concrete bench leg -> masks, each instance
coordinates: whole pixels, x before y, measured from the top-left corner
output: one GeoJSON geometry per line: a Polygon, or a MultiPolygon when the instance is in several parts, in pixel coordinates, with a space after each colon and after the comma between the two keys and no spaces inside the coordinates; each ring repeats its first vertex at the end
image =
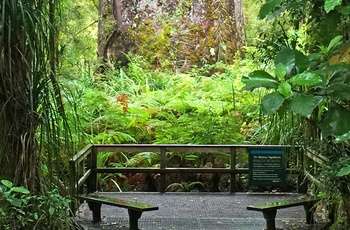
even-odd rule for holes
{"type": "Polygon", "coordinates": [[[309,224],[313,224],[314,222],[314,216],[313,218],[314,210],[314,204],[313,202],[309,202],[309,203],[303,205],[304,207],[304,208],[306,215],[306,223],[309,224]]]}
{"type": "Polygon", "coordinates": [[[93,218],[93,222],[96,223],[100,222],[101,220],[101,208],[102,204],[93,202],[88,202],[89,209],[92,211],[93,218]]]}
{"type": "Polygon", "coordinates": [[[275,210],[263,211],[263,215],[266,220],[266,230],[276,230],[275,223],[275,219],[277,211],[276,208],[275,210]]]}
{"type": "Polygon", "coordinates": [[[137,211],[129,209],[128,208],[129,220],[129,229],[132,230],[139,230],[138,225],[138,221],[142,214],[142,212],[137,211]]]}

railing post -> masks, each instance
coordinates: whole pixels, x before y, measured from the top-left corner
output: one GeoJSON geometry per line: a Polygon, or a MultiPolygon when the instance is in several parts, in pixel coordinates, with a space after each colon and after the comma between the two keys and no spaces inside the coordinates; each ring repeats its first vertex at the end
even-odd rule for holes
{"type": "Polygon", "coordinates": [[[230,173],[230,192],[231,194],[236,192],[236,171],[235,173],[236,167],[236,149],[235,147],[231,147],[230,150],[230,169],[234,171],[230,173]]]}
{"type": "MultiPolygon", "coordinates": [[[[166,148],[164,147],[160,147],[160,169],[166,169],[167,165],[166,152],[166,148]]],[[[165,193],[166,189],[166,173],[165,171],[160,173],[160,191],[161,193],[165,193]]]]}
{"type": "Polygon", "coordinates": [[[77,194],[83,194],[84,192],[84,186],[80,186],[82,187],[78,188],[78,178],[80,178],[84,175],[85,171],[85,166],[86,160],[81,160],[80,162],[76,162],[76,166],[74,167],[76,167],[75,171],[76,169],[77,182],[76,180],[77,186],[77,191],[76,189],[77,194]]]}
{"type": "Polygon", "coordinates": [[[75,161],[71,160],[69,161],[70,169],[70,196],[72,199],[70,206],[70,215],[73,216],[74,216],[77,209],[77,202],[75,199],[77,192],[76,188],[77,186],[77,180],[76,169],[76,165],[75,161]]]}
{"type": "Polygon", "coordinates": [[[97,191],[97,174],[96,170],[97,166],[97,148],[94,146],[92,146],[91,152],[87,157],[87,161],[88,169],[91,169],[91,174],[87,180],[87,193],[92,193],[97,191]]]}
{"type": "Polygon", "coordinates": [[[297,192],[300,193],[306,194],[308,189],[307,180],[304,175],[305,165],[305,161],[303,149],[301,146],[298,152],[298,160],[297,158],[298,164],[298,170],[297,187],[297,192]]]}

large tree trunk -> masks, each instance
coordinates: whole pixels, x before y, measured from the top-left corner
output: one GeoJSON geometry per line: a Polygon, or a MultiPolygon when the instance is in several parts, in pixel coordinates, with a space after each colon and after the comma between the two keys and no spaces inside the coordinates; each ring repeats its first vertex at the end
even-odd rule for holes
{"type": "Polygon", "coordinates": [[[2,63],[6,69],[14,69],[6,73],[2,73],[0,77],[2,80],[0,98],[0,123],[2,128],[0,142],[1,149],[0,158],[1,167],[0,168],[0,177],[10,180],[17,184],[25,186],[31,190],[34,190],[37,173],[37,157],[35,149],[35,137],[34,118],[35,114],[32,110],[30,99],[28,75],[29,69],[26,62],[30,59],[28,56],[24,59],[25,52],[21,52],[22,43],[13,39],[11,43],[11,54],[3,53],[5,60],[11,60],[10,62],[2,63]],[[12,66],[12,63],[16,63],[16,67],[12,66]]]}
{"type": "MultiPolygon", "coordinates": [[[[41,145],[44,141],[51,142],[45,146],[52,146],[47,152],[47,158],[49,158],[53,146],[59,146],[59,142],[53,143],[58,137],[57,133],[52,131],[58,123],[58,115],[52,116],[57,110],[62,113],[63,109],[58,86],[54,75],[55,55],[54,51],[57,46],[55,35],[53,31],[56,1],[51,0],[47,2],[49,6],[39,4],[34,0],[4,0],[4,4],[0,4],[0,12],[4,13],[0,22],[0,35],[6,35],[0,37],[0,151],[0,179],[7,179],[13,181],[15,185],[23,185],[33,192],[41,189],[40,154],[37,144],[36,130],[41,124],[40,136],[41,145]],[[49,13],[50,17],[46,18],[48,16],[44,12],[49,13]]],[[[51,163],[53,159],[47,159],[51,163]]]]}
{"type": "Polygon", "coordinates": [[[195,65],[201,65],[219,61],[232,62],[244,43],[244,26],[241,0],[216,0],[212,1],[204,0],[181,1],[163,0],[100,0],[100,17],[98,43],[99,56],[107,61],[126,63],[125,55],[129,52],[143,56],[152,66],[181,69],[185,71],[195,65]]]}

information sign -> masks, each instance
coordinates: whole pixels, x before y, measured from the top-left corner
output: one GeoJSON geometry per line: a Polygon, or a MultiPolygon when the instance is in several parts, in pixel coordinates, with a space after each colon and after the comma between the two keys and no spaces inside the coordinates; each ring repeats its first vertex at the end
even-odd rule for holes
{"type": "Polygon", "coordinates": [[[278,185],[276,186],[283,185],[285,182],[286,173],[284,158],[284,153],[283,149],[249,149],[249,185],[261,185],[265,186],[274,185],[278,185]]]}

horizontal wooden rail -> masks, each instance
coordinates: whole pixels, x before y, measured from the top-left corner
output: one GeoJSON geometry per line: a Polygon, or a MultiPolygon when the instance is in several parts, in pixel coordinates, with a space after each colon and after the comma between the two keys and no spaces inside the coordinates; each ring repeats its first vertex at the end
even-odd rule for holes
{"type": "MultiPolygon", "coordinates": [[[[242,153],[248,153],[248,150],[256,148],[263,149],[290,149],[292,146],[282,145],[196,145],[174,144],[162,144],[158,145],[152,144],[110,144],[104,145],[99,144],[95,145],[88,145],[77,154],[70,160],[72,177],[74,177],[71,181],[75,184],[72,191],[81,192],[82,186],[86,183],[88,191],[96,191],[97,187],[97,182],[95,181],[98,173],[154,173],[160,175],[160,192],[165,192],[166,188],[166,174],[173,173],[223,173],[230,174],[230,193],[235,192],[236,175],[241,174],[248,174],[249,172],[248,168],[236,168],[236,162],[237,154],[242,153]],[[135,154],[145,152],[150,152],[159,153],[159,158],[160,166],[156,168],[154,167],[97,167],[97,155],[104,152],[127,153],[131,153],[135,154]],[[204,154],[208,153],[213,154],[227,154],[230,158],[230,168],[178,168],[170,167],[167,165],[168,161],[168,154],[182,154],[185,153],[189,153],[204,154]]],[[[292,169],[287,169],[287,171],[296,171],[292,169]]]]}
{"type": "Polygon", "coordinates": [[[314,162],[322,166],[324,166],[329,160],[328,158],[321,155],[317,155],[315,152],[310,149],[307,149],[305,152],[305,156],[306,156],[312,160],[314,162]]]}
{"type": "Polygon", "coordinates": [[[87,146],[78,153],[76,155],[75,154],[71,160],[73,163],[74,161],[76,165],[77,164],[84,160],[89,154],[91,154],[92,149],[92,145],[89,145],[87,146]]]}
{"type": "Polygon", "coordinates": [[[236,149],[237,152],[245,152],[249,149],[255,148],[264,149],[285,148],[289,148],[292,146],[284,145],[194,145],[174,144],[170,145],[162,144],[157,145],[151,144],[112,144],[100,145],[98,144],[93,146],[95,147],[97,152],[120,152],[125,151],[131,153],[148,152],[160,152],[162,148],[167,152],[172,152],[185,153],[189,152],[196,153],[230,153],[231,149],[236,149]]]}
{"type": "Polygon", "coordinates": [[[85,183],[87,179],[88,179],[92,172],[91,168],[90,170],[89,168],[85,173],[78,181],[77,186],[76,184],[76,189],[80,189],[85,183]]]}
{"type": "Polygon", "coordinates": [[[236,174],[248,173],[248,168],[244,168],[236,169],[233,170],[228,168],[144,168],[138,167],[116,168],[112,168],[108,167],[110,168],[97,168],[96,171],[98,173],[238,173],[236,174]]]}

